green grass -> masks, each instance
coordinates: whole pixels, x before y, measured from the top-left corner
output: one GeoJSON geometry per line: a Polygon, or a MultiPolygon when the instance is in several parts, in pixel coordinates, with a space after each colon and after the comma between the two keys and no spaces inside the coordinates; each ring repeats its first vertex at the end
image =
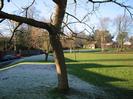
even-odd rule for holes
{"type": "Polygon", "coordinates": [[[73,74],[86,81],[92,84],[102,88],[108,92],[108,93],[113,94],[117,97],[118,95],[118,99],[133,99],[133,54],[116,54],[90,53],[76,53],[76,56],[75,53],[65,53],[66,60],[68,68],[69,73],[73,74]]]}

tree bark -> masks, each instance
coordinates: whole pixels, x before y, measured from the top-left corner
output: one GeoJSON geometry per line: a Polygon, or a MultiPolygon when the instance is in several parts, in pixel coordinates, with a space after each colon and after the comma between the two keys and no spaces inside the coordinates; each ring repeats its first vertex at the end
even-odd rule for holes
{"type": "Polygon", "coordinates": [[[50,41],[53,48],[54,53],[55,55],[55,59],[56,69],[58,77],[58,86],[59,90],[64,91],[68,90],[69,89],[67,75],[67,71],[65,61],[62,47],[61,43],[59,39],[59,37],[52,35],[50,35],[50,41]]]}
{"type": "Polygon", "coordinates": [[[67,0],[53,0],[56,4],[54,16],[52,25],[56,28],[52,31],[54,31],[54,33],[49,33],[51,34],[50,37],[50,41],[53,48],[53,49],[55,56],[56,69],[58,76],[58,88],[63,91],[63,90],[67,90],[69,89],[68,82],[67,73],[65,61],[64,55],[62,47],[59,36],[60,36],[61,27],[62,23],[65,13],[67,2],[67,0]]]}

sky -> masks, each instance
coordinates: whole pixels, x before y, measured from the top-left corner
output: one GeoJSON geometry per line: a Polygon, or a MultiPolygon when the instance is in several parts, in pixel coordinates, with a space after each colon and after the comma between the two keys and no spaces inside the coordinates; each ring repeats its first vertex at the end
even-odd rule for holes
{"type": "MultiPolygon", "coordinates": [[[[94,27],[98,28],[100,19],[104,17],[106,17],[110,18],[110,22],[111,20],[113,24],[113,20],[119,15],[123,15],[124,9],[121,7],[115,4],[111,3],[104,3],[106,4],[101,4],[99,8],[98,9],[95,13],[89,15],[87,22],[87,24],[91,25],[92,26],[96,26],[94,27]]],[[[77,5],[76,5],[72,2],[75,0],[68,0],[68,4],[67,9],[66,11],[70,13],[80,19],[82,19],[86,14],[92,10],[92,3],[87,3],[86,4],[87,0],[77,0],[77,5]]],[[[50,20],[50,17],[53,12],[54,14],[54,10],[55,4],[51,1],[53,0],[36,0],[36,3],[34,5],[36,8],[36,12],[37,12],[39,17],[36,17],[37,20],[41,20],[42,19],[47,21],[50,20]]],[[[23,10],[21,9],[31,4],[31,3],[32,0],[12,0],[9,3],[5,0],[5,5],[3,9],[3,11],[7,12],[8,13],[14,13],[20,15],[23,10]]],[[[74,31],[78,31],[78,32],[82,31],[85,26],[82,24],[73,24],[75,25],[71,25],[71,26],[74,31]]],[[[8,29],[8,26],[5,24],[0,24],[0,32],[1,30],[4,34],[8,35],[10,34],[7,29],[8,29]],[[5,30],[6,28],[6,32],[5,30]]],[[[112,35],[116,35],[113,25],[114,24],[110,25],[108,29],[111,30],[112,35]]],[[[120,1],[126,1],[127,5],[133,5],[133,0],[117,0],[120,1]]],[[[77,21],[73,19],[75,18],[69,17],[69,20],[74,21],[72,22],[77,21]]],[[[131,33],[130,31],[129,35],[133,35],[132,31],[131,33]]],[[[94,5],[97,6],[98,8],[98,5],[94,5]]]]}

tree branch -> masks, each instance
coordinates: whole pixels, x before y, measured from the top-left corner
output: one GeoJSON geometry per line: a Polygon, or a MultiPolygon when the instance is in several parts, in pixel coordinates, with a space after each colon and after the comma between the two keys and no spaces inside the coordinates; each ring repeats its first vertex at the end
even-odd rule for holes
{"type": "Polygon", "coordinates": [[[4,19],[8,19],[16,21],[16,22],[25,23],[36,27],[45,29],[49,31],[49,33],[52,29],[53,25],[49,23],[46,23],[42,22],[29,18],[27,18],[19,16],[6,13],[2,11],[0,11],[0,18],[4,19]]]}
{"type": "Polygon", "coordinates": [[[133,15],[130,10],[131,9],[133,9],[133,7],[126,5],[125,5],[121,3],[117,2],[115,0],[113,1],[112,2],[120,6],[125,8],[130,15],[133,20],[133,15]]]}
{"type": "Polygon", "coordinates": [[[77,3],[77,0],[74,0],[74,3],[77,3]]]}
{"type": "Polygon", "coordinates": [[[28,11],[31,6],[35,3],[35,0],[33,0],[31,4],[28,6],[22,9],[24,9],[23,13],[25,10],[26,14],[25,16],[28,17],[28,11]]]}
{"type": "MultiPolygon", "coordinates": [[[[69,29],[72,34],[71,35],[71,39],[73,37],[81,39],[85,39],[88,40],[88,38],[80,37],[76,34],[78,33],[76,33],[64,22],[63,22],[68,29],[69,29]]],[[[87,29],[84,29],[84,30],[79,33],[86,31],[90,33],[87,29]]],[[[63,34],[66,36],[68,35],[63,34]]]]}
{"type": "Polygon", "coordinates": [[[1,23],[6,19],[1,19],[0,22],[1,23]]]}
{"type": "Polygon", "coordinates": [[[67,11],[66,14],[72,17],[78,21],[80,23],[84,24],[85,25],[93,31],[93,28],[88,25],[87,23],[83,22],[83,18],[82,20],[80,20],[76,17],[74,15],[70,14],[69,14],[67,11]]]}
{"type": "Polygon", "coordinates": [[[106,3],[114,1],[112,0],[103,0],[105,1],[97,0],[88,0],[88,2],[97,3],[106,3]]]}
{"type": "Polygon", "coordinates": [[[76,33],[64,22],[63,22],[68,29],[74,34],[76,33]]]}
{"type": "Polygon", "coordinates": [[[0,34],[3,38],[5,36],[0,32],[0,34]]]}
{"type": "Polygon", "coordinates": [[[101,4],[102,3],[110,3],[111,2],[116,4],[120,6],[121,7],[125,8],[130,15],[133,20],[133,15],[131,11],[129,10],[132,9],[133,9],[133,7],[126,5],[122,3],[117,2],[117,0],[103,0],[105,1],[97,0],[88,0],[88,2],[90,2],[94,4],[97,3],[101,4]]]}
{"type": "Polygon", "coordinates": [[[4,6],[4,0],[1,0],[1,1],[0,9],[1,11],[4,6]]]}
{"type": "Polygon", "coordinates": [[[22,23],[19,23],[14,29],[12,32],[13,33],[8,43],[10,43],[12,40],[14,36],[16,31],[18,28],[22,23]]]}

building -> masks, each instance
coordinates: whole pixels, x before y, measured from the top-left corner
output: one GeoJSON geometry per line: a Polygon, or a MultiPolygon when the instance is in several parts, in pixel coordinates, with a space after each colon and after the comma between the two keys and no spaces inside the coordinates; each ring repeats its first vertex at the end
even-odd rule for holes
{"type": "Polygon", "coordinates": [[[83,48],[94,49],[96,48],[96,41],[91,41],[93,42],[90,42],[83,46],[83,48]]]}

